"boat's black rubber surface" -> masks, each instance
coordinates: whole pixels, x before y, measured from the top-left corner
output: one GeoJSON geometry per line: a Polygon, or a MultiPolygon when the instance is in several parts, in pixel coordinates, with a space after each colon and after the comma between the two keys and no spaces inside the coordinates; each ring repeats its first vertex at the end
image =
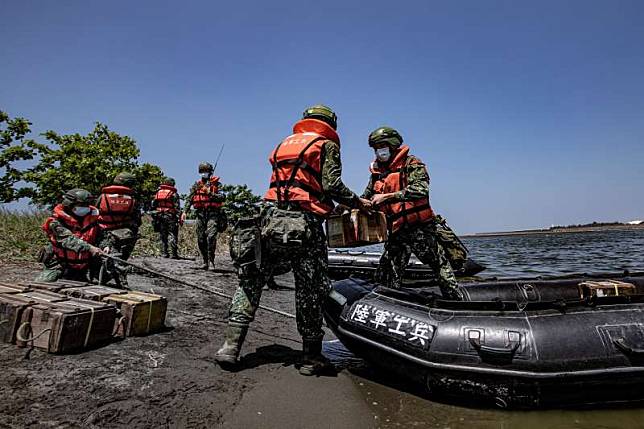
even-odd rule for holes
{"type": "Polygon", "coordinates": [[[578,284],[585,279],[545,280],[524,280],[467,284],[462,286],[466,301],[444,301],[426,289],[392,290],[358,279],[348,279],[336,282],[325,307],[325,317],[328,324],[349,350],[385,371],[393,371],[425,387],[432,395],[464,401],[516,408],[562,407],[644,400],[644,276],[618,278],[635,286],[633,295],[582,297],[578,284]]]}

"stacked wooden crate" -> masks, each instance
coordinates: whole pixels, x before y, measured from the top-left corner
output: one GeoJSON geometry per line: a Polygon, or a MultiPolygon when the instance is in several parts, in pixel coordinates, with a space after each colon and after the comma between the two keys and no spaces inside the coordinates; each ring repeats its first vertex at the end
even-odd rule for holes
{"type": "Polygon", "coordinates": [[[0,283],[0,341],[24,346],[32,346],[53,353],[63,353],[85,349],[111,340],[115,333],[120,336],[143,335],[158,331],[163,328],[168,300],[158,295],[127,291],[100,286],[65,281],[52,283],[26,282],[18,284],[0,283]]]}

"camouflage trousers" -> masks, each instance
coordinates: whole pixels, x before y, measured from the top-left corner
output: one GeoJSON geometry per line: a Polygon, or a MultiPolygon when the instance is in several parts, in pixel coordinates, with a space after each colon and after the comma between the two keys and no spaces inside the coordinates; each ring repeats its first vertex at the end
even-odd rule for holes
{"type": "Polygon", "coordinates": [[[221,215],[219,210],[196,210],[196,228],[197,242],[199,250],[204,262],[209,261],[214,265],[214,261],[217,243],[217,238],[221,223],[221,215]]]}
{"type": "Polygon", "coordinates": [[[157,224],[159,236],[162,246],[162,252],[163,256],[167,257],[171,255],[174,257],[178,257],[178,245],[179,223],[178,215],[171,213],[160,213],[155,220],[157,224]]]}
{"type": "Polygon", "coordinates": [[[416,255],[420,261],[432,268],[443,296],[450,299],[459,299],[460,294],[455,276],[443,249],[436,239],[436,232],[434,223],[427,223],[416,226],[404,227],[389,236],[385,244],[384,249],[376,274],[376,280],[388,287],[399,289],[402,285],[404,271],[408,264],[412,253],[416,255]]]}
{"type": "MultiPolygon", "coordinates": [[[[98,246],[102,249],[109,247],[110,253],[126,261],[131,255],[138,239],[138,227],[133,226],[126,228],[122,228],[111,230],[102,230],[99,237],[98,246]]],[[[112,278],[118,287],[127,285],[127,274],[131,273],[131,268],[124,264],[107,259],[103,262],[101,271],[99,273],[99,282],[106,285],[112,278]]]]}
{"type": "Polygon", "coordinates": [[[326,240],[321,221],[312,215],[301,213],[305,218],[311,237],[299,246],[288,248],[277,248],[260,237],[258,225],[236,226],[231,243],[238,243],[243,250],[230,251],[238,268],[239,286],[231,302],[229,321],[246,326],[252,321],[260,301],[263,285],[267,276],[278,266],[281,273],[285,265],[289,263],[294,273],[295,285],[296,317],[298,331],[304,339],[318,340],[323,338],[322,321],[322,305],[330,290],[330,285],[327,274],[327,249],[326,240]],[[257,228],[257,233],[248,233],[251,228],[257,228]],[[261,261],[256,260],[254,256],[261,255],[261,261]],[[235,257],[243,253],[247,258],[235,257]],[[236,241],[235,237],[247,237],[236,241]]]}
{"type": "Polygon", "coordinates": [[[100,258],[93,258],[88,268],[81,270],[74,269],[67,267],[58,260],[55,255],[51,244],[46,244],[39,254],[38,261],[43,263],[44,267],[35,280],[42,282],[55,282],[59,279],[81,281],[90,281],[95,278],[97,278],[101,263],[100,258]]]}

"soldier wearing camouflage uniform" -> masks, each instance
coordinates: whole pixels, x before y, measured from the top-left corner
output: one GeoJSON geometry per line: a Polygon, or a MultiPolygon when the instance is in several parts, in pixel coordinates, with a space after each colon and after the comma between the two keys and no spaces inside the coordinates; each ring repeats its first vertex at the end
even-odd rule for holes
{"type": "Polygon", "coordinates": [[[155,226],[155,230],[159,233],[160,240],[162,244],[162,257],[169,258],[171,254],[173,259],[179,259],[178,252],[178,240],[179,226],[181,222],[180,198],[175,187],[175,180],[172,178],[166,178],[158,189],[152,202],[152,208],[154,209],[153,220],[155,226]]]}
{"type": "Polygon", "coordinates": [[[432,267],[444,297],[457,300],[462,299],[452,268],[436,235],[436,219],[429,202],[429,177],[424,162],[409,153],[409,147],[403,144],[402,136],[394,129],[387,127],[380,127],[372,132],[369,137],[369,145],[374,149],[376,158],[371,165],[371,174],[369,182],[362,197],[371,199],[374,206],[384,212],[388,221],[389,233],[376,275],[376,280],[389,287],[398,288],[402,286],[403,273],[413,252],[422,262],[432,267]]]}
{"type": "Polygon", "coordinates": [[[96,245],[99,233],[98,220],[98,209],[90,204],[92,197],[88,191],[81,189],[72,189],[64,194],[62,202],[54,207],[52,216],[47,219],[42,227],[51,243],[43,249],[40,260],[44,264],[44,268],[36,280],[46,282],[54,282],[61,278],[70,280],[89,281],[90,270],[100,265],[100,261],[97,257],[104,252],[96,245]]]}
{"type": "Polygon", "coordinates": [[[328,361],[321,353],[323,333],[322,326],[322,304],[330,289],[327,273],[327,245],[322,222],[333,209],[333,200],[349,206],[365,209],[370,206],[369,201],[361,199],[344,185],[341,179],[340,140],[336,131],[336,115],[329,107],[317,105],[305,110],[302,121],[295,123],[294,133],[277,146],[270,157],[273,173],[269,190],[264,197],[267,203],[259,217],[252,219],[243,219],[238,222],[231,238],[231,257],[238,268],[239,286],[231,302],[229,322],[224,343],[214,358],[224,367],[235,364],[250,323],[259,304],[266,273],[277,263],[290,262],[295,278],[296,317],[297,327],[303,341],[303,357],[299,372],[304,375],[318,374],[330,368],[328,361]]]}
{"type": "Polygon", "coordinates": [[[227,220],[222,208],[225,197],[220,191],[220,177],[213,176],[214,168],[211,163],[203,162],[199,165],[198,170],[201,176],[201,180],[197,181],[192,187],[188,196],[183,219],[192,206],[195,208],[196,216],[196,231],[199,250],[203,260],[203,264],[200,269],[208,270],[210,264],[215,269],[215,255],[217,243],[217,237],[218,233],[223,231],[226,227],[227,220]]]}
{"type": "MultiPolygon", "coordinates": [[[[121,172],[114,177],[113,184],[103,187],[96,203],[99,210],[99,223],[100,229],[99,248],[109,248],[109,252],[114,254],[122,259],[127,260],[133,251],[139,236],[138,232],[141,224],[141,201],[135,197],[134,186],[136,182],[135,176],[129,172],[121,172]]],[[[127,275],[130,271],[130,267],[118,263],[114,265],[109,261],[110,269],[101,276],[101,280],[104,284],[112,277],[118,286],[127,286],[127,275]]]]}

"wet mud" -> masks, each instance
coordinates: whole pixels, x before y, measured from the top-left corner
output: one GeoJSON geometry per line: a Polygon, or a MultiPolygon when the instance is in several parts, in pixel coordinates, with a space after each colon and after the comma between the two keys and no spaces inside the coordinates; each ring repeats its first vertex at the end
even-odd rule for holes
{"type": "MultiPolygon", "coordinates": [[[[228,300],[188,287],[138,274],[129,276],[130,288],[165,295],[169,300],[165,331],[143,337],[132,337],[77,354],[54,355],[0,343],[0,427],[247,427],[319,427],[320,420],[337,427],[373,427],[374,417],[346,372],[325,379],[300,376],[294,366],[299,356],[300,340],[294,321],[260,310],[242,351],[242,369],[236,372],[224,372],[215,363],[213,357],[222,340],[228,308],[228,300]]],[[[137,257],[136,262],[206,287],[217,287],[232,295],[238,282],[228,259],[219,259],[217,268],[224,272],[206,272],[196,269],[195,261],[137,257]]],[[[276,279],[282,288],[263,292],[262,304],[294,313],[293,277],[287,274],[276,279]]],[[[40,269],[37,264],[6,264],[0,273],[0,281],[32,279],[40,269]]]]}

